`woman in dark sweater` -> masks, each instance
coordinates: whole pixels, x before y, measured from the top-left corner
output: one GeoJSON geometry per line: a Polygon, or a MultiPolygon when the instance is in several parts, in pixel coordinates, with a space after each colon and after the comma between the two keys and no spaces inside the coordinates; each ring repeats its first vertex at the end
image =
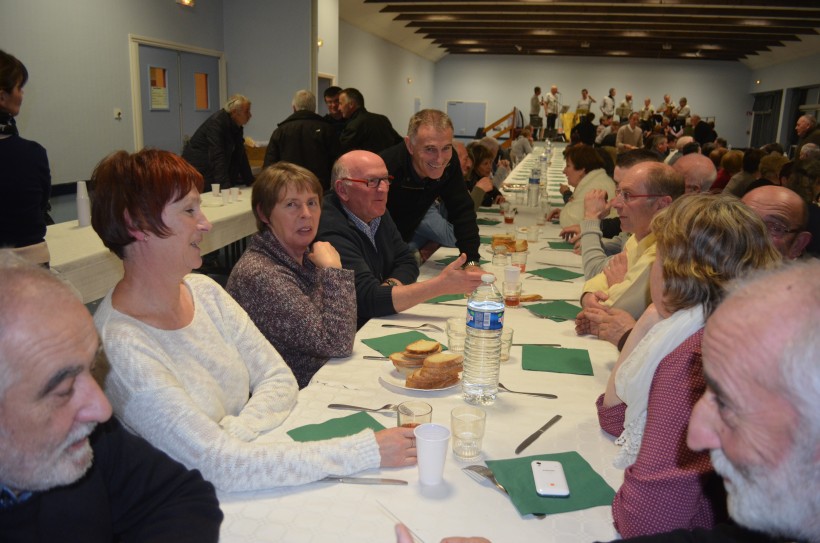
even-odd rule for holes
{"type": "Polygon", "coordinates": [[[24,65],[12,55],[0,50],[0,162],[3,166],[0,175],[0,191],[4,196],[0,205],[0,247],[12,247],[20,256],[34,263],[47,265],[50,257],[45,239],[51,183],[50,170],[45,149],[37,143],[19,137],[15,119],[20,110],[23,97],[23,86],[27,83],[28,73],[24,65]]]}
{"type": "Polygon", "coordinates": [[[314,174],[303,168],[286,162],[279,162],[265,169],[258,176],[253,186],[252,207],[256,215],[258,232],[230,275],[226,289],[245,310],[258,328],[277,350],[293,372],[301,389],[308,385],[312,377],[329,358],[350,356],[356,329],[356,296],[353,270],[342,269],[341,259],[335,248],[328,242],[314,242],[321,212],[322,188],[314,174]]]}

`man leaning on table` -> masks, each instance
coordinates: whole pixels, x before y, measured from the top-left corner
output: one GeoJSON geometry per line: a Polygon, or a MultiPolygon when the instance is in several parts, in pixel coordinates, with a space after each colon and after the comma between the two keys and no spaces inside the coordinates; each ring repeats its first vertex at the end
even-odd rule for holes
{"type": "Polygon", "coordinates": [[[453,152],[453,124],[448,115],[440,110],[426,109],[414,114],[410,119],[407,136],[404,141],[379,153],[394,180],[389,189],[390,196],[387,207],[403,240],[409,242],[433,201],[440,198],[448,213],[448,221],[452,224],[459,252],[467,254],[467,264],[478,266],[480,241],[473,203],[463,177],[458,158],[453,152]]]}
{"type": "MultiPolygon", "coordinates": [[[[793,264],[739,282],[706,323],[703,345],[703,366],[708,388],[695,407],[689,423],[687,445],[694,450],[709,450],[714,467],[723,478],[727,492],[729,514],[738,525],[720,525],[712,530],[676,531],[624,540],[638,542],[741,543],[779,541],[820,542],[820,424],[820,412],[815,408],[820,393],[820,337],[815,333],[820,324],[820,262],[793,264]]],[[[444,538],[445,543],[487,543],[484,538],[444,538]]],[[[397,543],[412,542],[404,526],[398,526],[397,543]]]]}
{"type": "Polygon", "coordinates": [[[222,516],[213,486],[141,439],[127,432],[111,415],[111,406],[91,374],[96,361],[104,355],[90,314],[69,288],[45,270],[27,264],[7,251],[0,251],[0,541],[62,541],[109,542],[113,541],[198,542],[217,541],[222,516]]]}
{"type": "MultiPolygon", "coordinates": [[[[368,319],[398,313],[434,297],[446,294],[465,294],[473,291],[481,282],[481,269],[460,269],[466,263],[466,255],[462,254],[436,277],[422,282],[416,282],[419,270],[411,251],[404,241],[386,208],[392,179],[383,160],[376,154],[366,151],[352,151],[342,156],[335,164],[331,176],[331,183],[334,191],[325,196],[317,239],[330,242],[338,251],[344,268],[354,270],[357,299],[358,327],[362,326],[368,319]]],[[[464,196],[470,201],[464,188],[464,196]]]]}

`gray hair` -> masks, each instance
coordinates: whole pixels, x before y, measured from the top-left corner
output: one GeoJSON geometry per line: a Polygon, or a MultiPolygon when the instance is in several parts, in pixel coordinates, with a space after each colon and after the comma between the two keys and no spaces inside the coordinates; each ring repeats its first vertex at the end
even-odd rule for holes
{"type": "Polygon", "coordinates": [[[445,112],[434,109],[423,109],[411,116],[408,126],[408,130],[407,135],[413,143],[421,126],[430,126],[440,132],[449,130],[453,132],[454,128],[451,119],[445,112]]]}
{"type": "Polygon", "coordinates": [[[226,112],[230,113],[242,107],[246,104],[250,105],[250,100],[242,94],[236,94],[231,96],[224,106],[223,108],[226,112]]]}
{"type": "Polygon", "coordinates": [[[44,304],[43,300],[48,300],[49,305],[53,305],[57,294],[61,292],[74,299],[76,291],[46,269],[22,258],[9,249],[0,249],[0,400],[2,400],[10,380],[10,367],[6,358],[8,354],[4,347],[12,340],[8,336],[13,335],[12,324],[17,321],[25,304],[31,303],[44,304]]]}
{"type": "Polygon", "coordinates": [[[488,136],[486,136],[479,140],[479,144],[491,151],[493,153],[497,153],[500,147],[500,145],[496,139],[488,136]]]}
{"type": "Polygon", "coordinates": [[[800,160],[811,159],[820,157],[820,147],[813,143],[805,143],[801,148],[800,154],[798,158],[800,160]]]}
{"type": "Polygon", "coordinates": [[[316,112],[316,99],[314,94],[308,90],[298,90],[295,94],[292,101],[292,105],[295,111],[303,111],[316,112]]]}
{"type": "Polygon", "coordinates": [[[813,115],[809,114],[805,114],[800,117],[800,119],[802,119],[806,120],[809,124],[809,130],[813,130],[817,125],[817,121],[815,117],[813,115]]]}

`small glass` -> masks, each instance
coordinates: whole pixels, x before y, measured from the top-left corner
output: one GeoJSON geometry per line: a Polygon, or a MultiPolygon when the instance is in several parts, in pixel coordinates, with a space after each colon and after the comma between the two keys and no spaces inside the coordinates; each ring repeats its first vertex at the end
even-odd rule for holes
{"type": "Polygon", "coordinates": [[[449,351],[456,353],[463,353],[466,336],[466,323],[464,317],[457,317],[453,318],[449,318],[446,323],[446,332],[448,340],[447,346],[449,351]]]}
{"type": "Polygon", "coordinates": [[[539,238],[540,231],[540,227],[536,224],[537,225],[531,225],[528,229],[526,238],[528,242],[537,242],[539,238]]]}
{"type": "Polygon", "coordinates": [[[409,428],[413,428],[421,424],[431,422],[432,418],[432,408],[428,403],[415,400],[400,403],[397,409],[397,426],[409,428]]]}
{"type": "Polygon", "coordinates": [[[486,424],[486,412],[479,408],[470,406],[455,407],[451,412],[451,432],[453,439],[453,452],[456,459],[460,461],[472,461],[478,459],[481,455],[482,442],[486,424]]]}
{"type": "Polygon", "coordinates": [[[526,270],[526,266],[528,251],[521,251],[517,252],[511,253],[511,264],[518,267],[523,274],[526,270]]]}
{"type": "Polygon", "coordinates": [[[514,208],[509,208],[503,212],[504,222],[506,224],[513,224],[515,219],[516,211],[514,208]]]}
{"type": "Polygon", "coordinates": [[[512,344],[514,331],[513,328],[505,326],[502,330],[501,341],[501,348],[500,361],[508,361],[510,357],[510,352],[512,344]]]}
{"type": "Polygon", "coordinates": [[[504,282],[502,287],[505,306],[511,308],[515,308],[519,307],[522,286],[520,282],[504,282]]]}

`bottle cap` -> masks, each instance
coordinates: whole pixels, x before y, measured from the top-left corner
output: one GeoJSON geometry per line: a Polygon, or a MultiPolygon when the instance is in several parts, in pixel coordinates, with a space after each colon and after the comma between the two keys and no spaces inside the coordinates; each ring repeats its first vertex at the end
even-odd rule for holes
{"type": "Polygon", "coordinates": [[[486,273],[481,276],[482,281],[486,283],[493,283],[495,280],[495,276],[491,273],[486,273]]]}

